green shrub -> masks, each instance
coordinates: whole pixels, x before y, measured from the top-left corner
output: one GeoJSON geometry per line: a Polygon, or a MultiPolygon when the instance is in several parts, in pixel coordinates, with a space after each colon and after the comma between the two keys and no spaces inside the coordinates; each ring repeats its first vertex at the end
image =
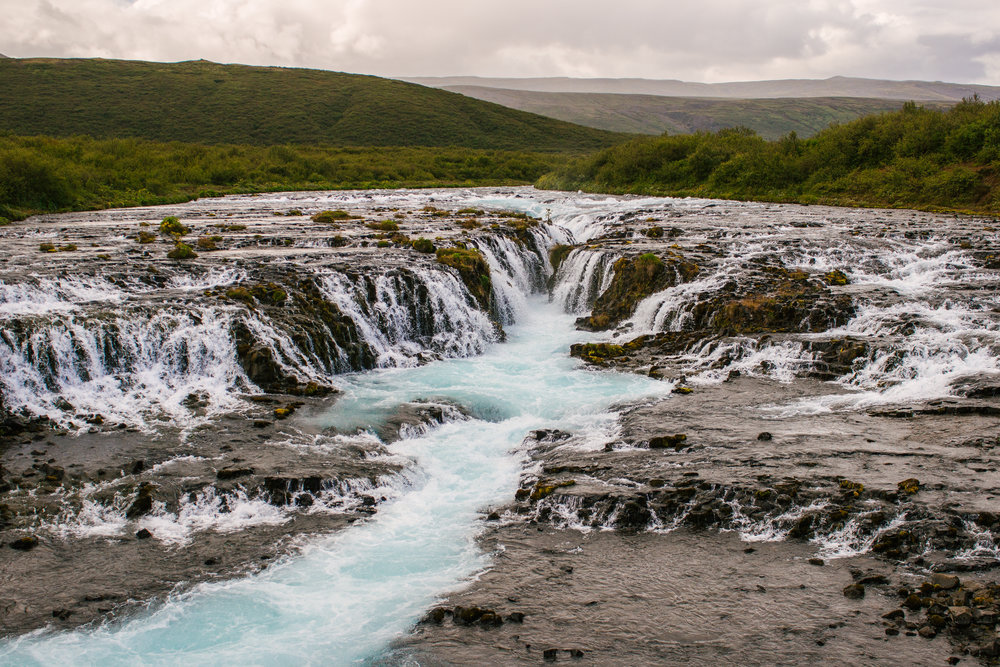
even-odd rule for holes
{"type": "Polygon", "coordinates": [[[159,229],[162,234],[170,235],[183,236],[189,233],[190,229],[182,224],[176,216],[168,216],[163,219],[159,225],[159,229]]]}
{"type": "Polygon", "coordinates": [[[395,221],[389,220],[383,220],[385,221],[369,223],[367,226],[372,229],[387,232],[395,232],[399,230],[399,225],[395,221]]]}
{"type": "Polygon", "coordinates": [[[424,238],[418,238],[413,240],[411,244],[413,249],[422,253],[433,253],[437,250],[434,244],[431,240],[424,238]]]}
{"type": "Polygon", "coordinates": [[[157,237],[154,233],[140,230],[136,238],[136,242],[143,244],[153,243],[157,237]]]}
{"type": "Polygon", "coordinates": [[[183,260],[196,258],[197,256],[192,247],[182,242],[177,242],[173,250],[167,253],[167,258],[178,260],[183,260]]]}

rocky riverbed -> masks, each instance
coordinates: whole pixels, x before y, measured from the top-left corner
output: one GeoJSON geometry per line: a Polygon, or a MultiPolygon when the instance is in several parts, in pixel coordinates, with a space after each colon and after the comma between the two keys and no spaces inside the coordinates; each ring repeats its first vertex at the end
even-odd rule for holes
{"type": "Polygon", "coordinates": [[[427,663],[580,661],[598,664],[666,661],[784,663],[817,660],[864,663],[997,660],[995,601],[1000,514],[997,464],[1000,418],[1000,241],[995,220],[888,211],[567,195],[516,190],[405,193],[312,193],[199,201],[184,206],[42,217],[0,230],[10,251],[0,266],[4,429],[1,557],[7,634],[129,617],[131,610],[204,581],[239,578],[300,552],[312,539],[367,520],[418,483],[413,459],[394,443],[456,420],[484,418],[483,409],[430,394],[364,411],[350,422],[330,424],[345,373],[479,354],[501,342],[531,292],[541,292],[578,317],[579,343],[560,351],[601,372],[636,374],[662,382],[662,396],[621,403],[609,430],[535,429],[523,433],[520,488],[504,503],[482,508],[482,544],[494,564],[461,591],[447,595],[379,660],[427,663]],[[170,215],[189,230],[179,237],[159,228],[170,215]],[[183,242],[197,258],[170,259],[183,242]]]}

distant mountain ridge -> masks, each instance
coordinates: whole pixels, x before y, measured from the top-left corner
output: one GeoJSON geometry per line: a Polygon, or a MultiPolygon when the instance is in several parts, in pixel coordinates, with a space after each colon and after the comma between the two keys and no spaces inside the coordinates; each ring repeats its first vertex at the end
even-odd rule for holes
{"type": "Polygon", "coordinates": [[[0,59],[0,130],[20,135],[85,136],[100,138],[132,137],[151,140],[214,144],[361,146],[428,146],[515,150],[588,151],[618,143],[628,137],[512,109],[450,92],[385,78],[317,70],[218,64],[205,61],[165,63],[95,59],[0,59]]]}
{"type": "Polygon", "coordinates": [[[552,93],[604,93],[682,97],[755,99],[776,98],[837,97],[871,98],[901,100],[957,102],[977,94],[985,101],[1000,99],[1000,86],[920,81],[898,81],[837,76],[826,79],[795,79],[716,83],[706,83],[634,78],[579,78],[557,77],[533,78],[498,78],[459,76],[444,77],[400,77],[401,80],[433,87],[472,86],[552,93]]]}
{"type": "MultiPolygon", "coordinates": [[[[865,115],[898,110],[904,102],[898,100],[838,97],[779,98],[751,99],[694,98],[602,93],[551,93],[472,86],[450,86],[446,89],[476,98],[578,124],[612,131],[648,134],[688,134],[701,131],[714,132],[727,127],[744,126],[752,129],[766,139],[774,139],[794,131],[801,138],[812,136],[835,122],[844,123],[865,115]]],[[[953,102],[922,102],[926,107],[939,108],[950,106],[953,102]]]]}

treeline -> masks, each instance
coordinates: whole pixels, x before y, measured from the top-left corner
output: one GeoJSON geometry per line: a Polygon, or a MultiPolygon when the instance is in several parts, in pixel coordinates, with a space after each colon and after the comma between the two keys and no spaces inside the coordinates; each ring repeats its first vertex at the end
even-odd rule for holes
{"type": "Polygon", "coordinates": [[[900,111],[869,116],[841,125],[835,125],[804,141],[793,133],[769,142],[743,127],[711,133],[636,139],[571,162],[538,180],[537,186],[551,189],[808,203],[999,212],[1000,201],[1000,103],[970,99],[946,111],[930,110],[907,102],[900,111]]]}
{"type": "Polygon", "coordinates": [[[474,186],[528,184],[566,162],[566,155],[532,152],[423,147],[326,148],[291,145],[286,146],[204,145],[173,142],[167,143],[130,139],[23,137],[0,133],[0,218],[15,220],[37,213],[176,203],[202,196],[273,191],[417,187],[474,186]]]}

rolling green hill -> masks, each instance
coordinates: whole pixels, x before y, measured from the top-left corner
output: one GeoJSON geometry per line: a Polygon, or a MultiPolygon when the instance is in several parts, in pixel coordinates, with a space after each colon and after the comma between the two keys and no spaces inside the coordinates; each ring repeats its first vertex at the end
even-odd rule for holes
{"type": "Polygon", "coordinates": [[[88,136],[99,138],[132,137],[150,140],[212,144],[370,146],[449,146],[484,149],[567,151],[587,151],[612,145],[625,137],[484,102],[450,92],[382,78],[317,70],[223,65],[203,61],[163,63],[93,59],[0,59],[0,129],[19,135],[88,136]]]}
{"type": "MultiPolygon", "coordinates": [[[[903,103],[897,100],[845,97],[818,97],[771,99],[731,99],[676,97],[630,94],[539,92],[474,86],[448,86],[448,90],[513,108],[596,128],[612,131],[645,134],[688,134],[701,131],[713,132],[729,127],[743,126],[754,130],[766,139],[775,139],[792,131],[803,137],[811,136],[835,122],[842,123],[870,114],[898,110],[903,103]]],[[[940,108],[951,106],[952,102],[926,102],[926,106],[940,108]]]]}

